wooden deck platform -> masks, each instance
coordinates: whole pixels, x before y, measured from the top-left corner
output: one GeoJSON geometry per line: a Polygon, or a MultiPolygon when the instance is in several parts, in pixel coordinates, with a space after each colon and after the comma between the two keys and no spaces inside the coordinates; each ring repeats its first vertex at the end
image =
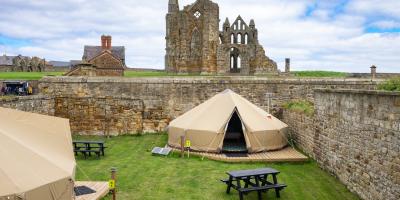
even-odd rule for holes
{"type": "Polygon", "coordinates": [[[99,200],[105,196],[109,193],[109,189],[108,182],[81,182],[77,181],[76,183],[75,181],[75,186],[86,186],[96,191],[96,193],[86,195],[78,196],[74,199],[77,200],[99,200]]]}
{"type": "MultiPolygon", "coordinates": [[[[262,153],[248,154],[248,157],[228,157],[224,154],[211,153],[195,152],[190,152],[191,155],[203,156],[209,159],[227,162],[303,162],[308,160],[308,157],[295,150],[294,148],[288,147],[286,148],[278,151],[264,152],[262,153]]],[[[175,151],[179,151],[181,150],[175,149],[175,151]]]]}

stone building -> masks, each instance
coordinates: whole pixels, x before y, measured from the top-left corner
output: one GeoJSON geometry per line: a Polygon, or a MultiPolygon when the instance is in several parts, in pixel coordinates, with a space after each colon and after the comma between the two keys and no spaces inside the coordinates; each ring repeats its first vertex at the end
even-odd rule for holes
{"type": "Polygon", "coordinates": [[[82,62],[73,66],[72,70],[65,74],[67,76],[123,76],[126,67],[125,62],[125,47],[121,46],[116,46],[114,47],[111,45],[112,37],[103,35],[101,38],[101,46],[84,46],[84,54],[82,58],[82,62]]]}
{"type": "Polygon", "coordinates": [[[17,56],[8,56],[4,54],[3,56],[0,56],[0,71],[9,72],[41,72],[50,70],[53,67],[43,59],[42,59],[38,57],[31,57],[19,55],[17,56]]]}
{"type": "Polygon", "coordinates": [[[166,16],[166,48],[165,65],[166,71],[174,73],[226,74],[235,74],[248,75],[270,73],[274,73],[278,72],[276,63],[265,55],[265,51],[258,41],[258,32],[253,19],[248,25],[240,16],[231,24],[227,18],[222,27],[222,31],[219,30],[219,5],[209,0],[196,0],[196,3],[186,6],[180,11],[178,0],[169,0],[168,14],[166,16]]]}

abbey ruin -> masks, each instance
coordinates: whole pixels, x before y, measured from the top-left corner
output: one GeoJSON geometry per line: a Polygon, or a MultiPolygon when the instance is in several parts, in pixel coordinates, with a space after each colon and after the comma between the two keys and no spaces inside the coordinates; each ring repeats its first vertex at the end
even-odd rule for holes
{"type": "Polygon", "coordinates": [[[233,74],[248,75],[272,73],[277,73],[278,71],[276,63],[265,55],[266,53],[260,44],[258,38],[258,32],[253,19],[248,25],[239,15],[232,25],[227,17],[220,32],[219,28],[219,5],[209,0],[198,0],[191,5],[185,6],[183,10],[179,10],[179,4],[178,0],[169,0],[168,14],[166,16],[166,46],[165,67],[167,72],[174,73],[215,74],[233,74]]]}
{"type": "Polygon", "coordinates": [[[0,72],[42,72],[51,70],[52,66],[44,59],[35,56],[33,57],[24,56],[20,55],[16,56],[8,56],[4,54],[3,56],[0,56],[0,72]]]}

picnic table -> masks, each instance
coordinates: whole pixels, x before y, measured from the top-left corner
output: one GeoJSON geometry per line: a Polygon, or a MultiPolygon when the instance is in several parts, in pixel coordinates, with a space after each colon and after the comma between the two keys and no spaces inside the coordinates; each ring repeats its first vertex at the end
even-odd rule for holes
{"type": "Polygon", "coordinates": [[[226,184],[227,184],[227,188],[226,193],[229,194],[231,189],[232,188],[236,189],[239,193],[240,200],[243,200],[243,195],[252,192],[258,192],[258,199],[261,200],[262,198],[262,192],[266,192],[271,189],[275,191],[277,198],[280,198],[280,190],[285,189],[283,188],[288,187],[284,184],[278,184],[277,176],[280,172],[274,169],[270,168],[260,168],[262,169],[245,170],[233,171],[227,172],[229,178],[226,180],[220,180],[226,184]],[[268,181],[268,177],[272,176],[272,182],[268,181]],[[244,183],[244,187],[242,187],[242,182],[244,183]]]}
{"type": "Polygon", "coordinates": [[[86,159],[89,154],[90,157],[92,153],[96,154],[99,159],[101,155],[102,156],[105,156],[105,148],[104,141],[73,141],[74,151],[75,155],[78,155],[78,153],[82,153],[86,159]]]}

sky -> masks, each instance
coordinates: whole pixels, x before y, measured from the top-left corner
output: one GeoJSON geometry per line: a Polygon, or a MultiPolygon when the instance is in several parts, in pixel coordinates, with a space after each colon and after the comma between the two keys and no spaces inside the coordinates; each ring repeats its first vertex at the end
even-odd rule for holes
{"type": "MultiPolygon", "coordinates": [[[[221,25],[227,16],[232,23],[239,14],[247,22],[254,18],[258,30],[260,43],[264,46],[267,56],[276,61],[280,69],[284,70],[284,58],[291,58],[292,70],[326,70],[352,72],[369,72],[370,65],[377,65],[379,72],[400,72],[400,0],[212,0],[219,4],[221,25]]],[[[100,45],[100,36],[105,33],[113,36],[112,46],[126,46],[126,62],[129,67],[164,69],[165,41],[165,18],[168,8],[168,0],[56,0],[1,0],[0,9],[0,53],[10,55],[40,56],[50,60],[65,61],[81,59],[84,45],[100,45]]],[[[179,0],[180,9],[196,0],[179,0]]]]}

